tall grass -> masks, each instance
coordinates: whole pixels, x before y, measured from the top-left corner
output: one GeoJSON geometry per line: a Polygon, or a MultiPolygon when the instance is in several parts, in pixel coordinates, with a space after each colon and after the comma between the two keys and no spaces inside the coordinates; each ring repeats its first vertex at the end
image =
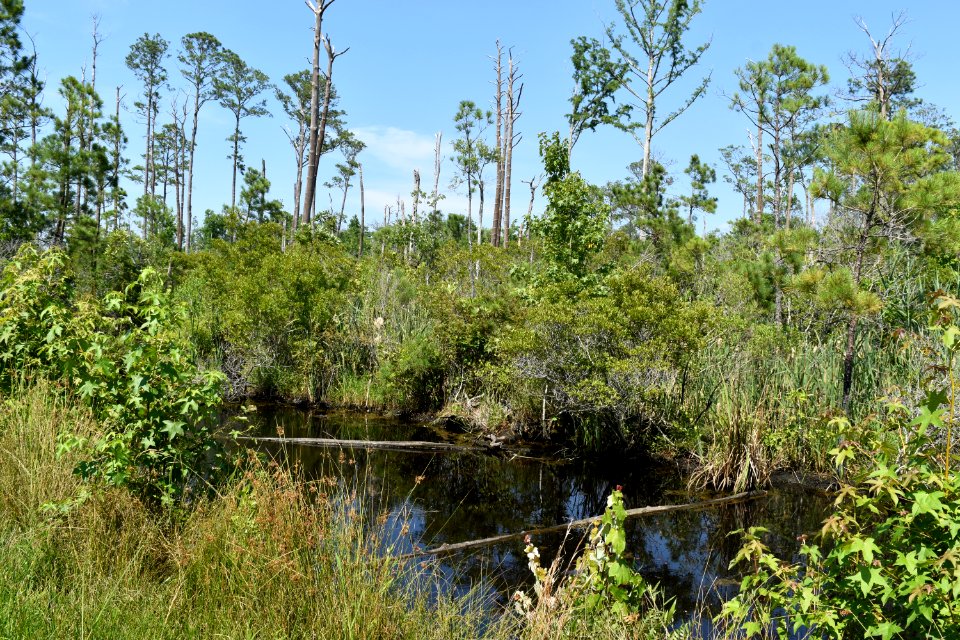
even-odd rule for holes
{"type": "Polygon", "coordinates": [[[488,606],[473,595],[459,599],[436,595],[430,567],[422,568],[374,552],[378,541],[359,511],[348,507],[335,483],[302,484],[280,466],[252,463],[220,496],[192,506],[181,520],[153,512],[123,489],[85,486],[72,474],[72,459],[56,457],[57,435],[67,430],[94,433],[95,427],[88,416],[72,408],[49,386],[37,386],[7,400],[0,413],[0,638],[172,638],[195,637],[259,638],[471,638],[502,633],[488,606]]]}
{"type": "MultiPolygon", "coordinates": [[[[691,480],[694,484],[736,490],[763,484],[779,469],[820,472],[830,471],[830,452],[842,436],[830,420],[842,413],[842,335],[831,335],[819,341],[776,333],[758,336],[746,344],[714,344],[701,355],[701,370],[690,386],[686,415],[700,417],[696,429],[700,440],[691,446],[699,461],[691,480]]],[[[908,341],[901,342],[877,330],[864,330],[859,337],[850,418],[858,421],[875,408],[877,398],[892,393],[909,395],[921,388],[924,363],[922,350],[908,341]]]]}

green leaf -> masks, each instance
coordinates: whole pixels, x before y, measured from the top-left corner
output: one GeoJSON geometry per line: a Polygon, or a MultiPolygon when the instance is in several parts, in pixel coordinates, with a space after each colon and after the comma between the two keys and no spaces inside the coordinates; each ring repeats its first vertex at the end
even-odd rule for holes
{"type": "Polygon", "coordinates": [[[605,537],[605,541],[616,555],[622,555],[626,546],[626,538],[624,528],[616,527],[610,530],[605,537]]]}
{"type": "Polygon", "coordinates": [[[608,574],[616,584],[623,585],[631,583],[635,575],[635,573],[631,567],[621,561],[614,561],[607,567],[608,574]]]}
{"type": "Polygon", "coordinates": [[[949,399],[945,389],[933,389],[928,392],[923,405],[931,411],[934,411],[943,405],[948,404],[949,399]]]}
{"type": "Polygon", "coordinates": [[[930,426],[937,427],[942,426],[943,422],[942,416],[945,410],[941,408],[931,410],[929,406],[920,407],[920,414],[910,422],[911,425],[919,426],[921,432],[925,432],[930,426]]]}
{"type": "Polygon", "coordinates": [[[946,495],[940,491],[932,492],[918,492],[913,495],[914,503],[911,511],[914,516],[926,513],[937,512],[944,510],[944,506],[940,499],[946,495]]]}
{"type": "Polygon", "coordinates": [[[909,575],[916,575],[918,562],[917,559],[917,554],[915,551],[911,551],[905,554],[899,555],[898,559],[894,563],[894,565],[903,566],[909,575]]]}
{"type": "Polygon", "coordinates": [[[883,640],[888,640],[898,633],[899,633],[905,630],[893,621],[886,621],[876,625],[867,628],[866,637],[879,637],[883,640]]]}
{"type": "Polygon", "coordinates": [[[163,420],[164,427],[160,431],[168,434],[172,441],[175,437],[184,433],[183,427],[185,424],[184,422],[167,420],[163,420]]]}
{"type": "Polygon", "coordinates": [[[87,379],[79,389],[80,396],[84,398],[89,398],[93,396],[99,385],[91,380],[87,379]]]}
{"type": "Polygon", "coordinates": [[[879,553],[880,551],[873,538],[864,538],[861,550],[861,554],[865,562],[872,564],[874,557],[874,553],[879,553]]]}
{"type": "Polygon", "coordinates": [[[960,328],[954,325],[950,325],[943,333],[942,337],[941,337],[943,345],[948,349],[954,349],[957,344],[957,340],[960,335],[960,328]]]}

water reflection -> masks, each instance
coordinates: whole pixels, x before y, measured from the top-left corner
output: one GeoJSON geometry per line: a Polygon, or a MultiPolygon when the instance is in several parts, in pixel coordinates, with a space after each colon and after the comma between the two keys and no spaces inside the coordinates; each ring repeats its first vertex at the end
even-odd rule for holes
{"type": "MultiPolygon", "coordinates": [[[[495,453],[427,453],[355,449],[336,449],[264,443],[261,448],[300,467],[308,477],[339,476],[348,487],[356,488],[370,510],[387,527],[387,541],[396,552],[409,552],[417,548],[477,539],[594,516],[603,512],[607,495],[617,484],[622,485],[628,507],[686,502],[711,497],[686,493],[676,471],[653,462],[607,463],[563,463],[505,452],[495,453]]],[[[628,546],[639,569],[677,599],[679,610],[692,614],[697,602],[718,602],[732,593],[736,577],[726,568],[739,546],[739,538],[727,533],[756,524],[770,529],[770,547],[782,557],[796,553],[798,534],[817,531],[829,505],[824,498],[799,491],[779,490],[762,500],[695,512],[681,512],[628,520],[628,546]]],[[[457,441],[458,436],[427,425],[381,417],[342,413],[323,414],[284,407],[262,406],[251,418],[250,434],[271,436],[336,438],[340,439],[457,441]]],[[[458,590],[482,578],[505,595],[530,582],[521,540],[513,541],[445,559],[445,572],[458,590]]],[[[576,532],[567,541],[561,533],[536,539],[546,565],[562,548],[571,555],[580,540],[576,532]]]]}

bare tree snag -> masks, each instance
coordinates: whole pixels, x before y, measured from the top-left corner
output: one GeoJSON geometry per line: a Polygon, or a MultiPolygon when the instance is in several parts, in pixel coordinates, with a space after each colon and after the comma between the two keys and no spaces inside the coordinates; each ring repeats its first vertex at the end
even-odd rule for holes
{"type": "Polygon", "coordinates": [[[325,133],[329,115],[329,110],[332,97],[332,80],[333,66],[336,58],[346,53],[349,49],[336,53],[328,36],[323,38],[323,44],[328,56],[328,67],[326,77],[324,98],[322,112],[320,120],[318,135],[315,148],[311,149],[313,159],[311,165],[314,173],[313,182],[313,190],[312,197],[315,203],[315,192],[318,169],[319,159],[323,152],[323,148],[325,140],[325,133]]]}
{"type": "Polygon", "coordinates": [[[308,157],[306,189],[300,217],[303,224],[311,224],[311,213],[314,209],[319,157],[322,150],[324,131],[329,110],[329,104],[331,95],[333,62],[339,54],[334,54],[328,37],[323,37],[322,30],[323,15],[336,0],[320,0],[315,4],[309,0],[304,1],[315,17],[312,73],[311,78],[310,131],[308,147],[308,157]],[[321,117],[320,92],[320,53],[321,43],[328,53],[328,71],[325,86],[325,92],[321,117]]]}
{"type": "Polygon", "coordinates": [[[523,85],[521,82],[515,96],[514,91],[515,83],[523,76],[517,74],[517,69],[511,51],[508,60],[509,70],[507,92],[507,107],[506,132],[504,142],[505,146],[503,204],[503,246],[508,247],[511,211],[512,156],[514,147],[520,142],[520,136],[514,132],[515,123],[521,114],[519,107],[523,89],[523,85]]]}
{"type": "Polygon", "coordinates": [[[173,163],[175,194],[176,238],[178,250],[183,251],[185,238],[184,227],[184,216],[182,194],[182,183],[181,176],[184,167],[181,163],[182,152],[185,145],[180,142],[185,139],[184,129],[187,114],[186,106],[184,102],[182,120],[178,110],[178,105],[175,97],[171,104],[171,110],[170,114],[173,120],[174,127],[173,144],[173,163]]]}
{"type": "MultiPolygon", "coordinates": [[[[88,104],[89,116],[87,128],[89,133],[87,140],[86,150],[88,154],[92,154],[94,138],[93,132],[95,128],[94,105],[96,90],[96,76],[98,53],[98,49],[104,38],[99,31],[100,15],[95,13],[92,17],[92,50],[90,95],[88,104]]],[[[99,240],[103,199],[102,188],[98,188],[96,206],[96,224],[95,247],[99,240]]],[[[86,205],[89,194],[85,190],[84,201],[86,205]]]]}
{"type": "Polygon", "coordinates": [[[435,139],[435,150],[434,173],[434,184],[431,196],[432,211],[435,216],[439,213],[438,206],[440,197],[439,192],[439,185],[442,160],[441,152],[442,136],[442,132],[437,132],[435,139]]]}
{"type": "Polygon", "coordinates": [[[365,200],[364,185],[362,163],[358,163],[360,198],[360,231],[358,249],[358,259],[362,258],[364,245],[365,227],[365,200]]]}
{"type": "Polygon", "coordinates": [[[859,61],[852,54],[850,57],[852,62],[868,73],[874,73],[873,79],[875,98],[879,106],[881,119],[888,120],[892,117],[890,106],[892,97],[890,90],[891,79],[887,75],[891,70],[889,66],[893,58],[900,57],[890,53],[889,46],[892,39],[907,20],[906,15],[903,11],[893,17],[893,22],[886,36],[881,40],[875,40],[862,17],[855,18],[856,25],[866,34],[872,46],[874,59],[870,61],[859,61]]]}
{"type": "Polygon", "coordinates": [[[754,215],[754,222],[760,224],[762,220],[762,216],[764,207],[763,182],[764,175],[762,170],[763,164],[763,131],[762,124],[758,122],[757,129],[757,136],[754,148],[757,174],[756,197],[754,215]]]}
{"type": "Polygon", "coordinates": [[[294,206],[293,210],[294,214],[292,224],[294,231],[299,226],[299,222],[302,190],[303,186],[304,152],[307,142],[307,130],[305,126],[301,125],[301,129],[297,137],[293,143],[294,148],[294,152],[297,158],[297,168],[294,189],[294,206]]]}
{"type": "Polygon", "coordinates": [[[421,179],[419,170],[415,169],[413,172],[414,182],[414,188],[412,194],[413,201],[412,206],[412,222],[417,225],[418,221],[418,208],[421,191],[421,179]]]}
{"type": "Polygon", "coordinates": [[[501,42],[497,39],[496,46],[497,52],[495,60],[496,82],[495,108],[496,112],[496,151],[497,155],[496,166],[496,181],[491,240],[492,246],[500,246],[500,229],[502,217],[502,207],[504,183],[504,158],[505,160],[503,130],[504,126],[502,60],[503,54],[501,42]]]}
{"type": "MultiPolygon", "coordinates": [[[[524,230],[525,238],[528,242],[530,238],[530,230],[536,193],[544,176],[543,174],[522,182],[530,187],[530,197],[528,205],[528,209],[526,218],[524,222],[524,230]]],[[[530,261],[531,265],[533,261],[533,254],[531,249],[530,261]]],[[[519,236],[518,238],[518,247],[519,245],[519,236]]]]}
{"type": "MultiPolygon", "coordinates": [[[[122,136],[118,133],[115,137],[114,142],[114,160],[113,175],[115,181],[119,182],[121,156],[121,140],[122,136]]],[[[114,224],[114,231],[119,230],[120,208],[120,191],[115,183],[113,190],[114,224]]],[[[122,86],[116,86],[116,100],[115,121],[118,127],[120,122],[121,92],[122,86]]]]}

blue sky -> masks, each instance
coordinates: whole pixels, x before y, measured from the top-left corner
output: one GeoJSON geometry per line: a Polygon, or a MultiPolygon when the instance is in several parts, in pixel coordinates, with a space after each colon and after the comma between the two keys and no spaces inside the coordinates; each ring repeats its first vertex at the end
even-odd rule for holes
{"type": "MultiPolygon", "coordinates": [[[[364,164],[368,221],[382,220],[383,204],[409,199],[413,169],[420,169],[425,186],[432,182],[434,135],[441,130],[447,143],[455,137],[452,119],[460,100],[469,99],[492,109],[495,40],[512,47],[525,83],[519,130],[524,136],[514,155],[514,215],[525,213],[530,190],[521,182],[541,172],[536,142],[538,131],[565,131],[571,86],[570,39],[580,35],[602,38],[603,24],[616,18],[613,0],[489,0],[481,3],[458,0],[336,0],[323,25],[337,49],[351,48],[337,63],[334,76],[348,123],[369,146],[359,157],[364,164]]],[[[906,9],[909,20],[894,43],[910,52],[920,85],[918,95],[957,118],[958,92],[954,66],[958,52],[955,27],[960,21],[960,3],[818,0],[803,3],[707,0],[688,37],[693,44],[712,37],[712,46],[685,86],[710,70],[714,76],[707,95],[654,139],[654,153],[677,178],[673,188],[677,195],[687,190],[682,170],[694,152],[723,172],[717,148],[747,143],[748,121],[727,107],[736,85],[734,70],[749,60],[764,58],[774,43],[795,45],[802,57],[830,68],[832,90],[843,87],[848,73],[842,61],[846,52],[866,53],[870,43],[853,21],[860,15],[878,37],[886,34],[892,15],[906,9]]],[[[56,87],[60,79],[90,66],[91,15],[101,15],[100,32],[107,37],[99,48],[97,87],[111,111],[115,86],[121,85],[130,109],[141,88],[123,61],[131,44],[144,32],[159,33],[171,42],[170,79],[175,88],[184,87],[174,60],[180,38],[188,32],[207,31],[279,84],[285,74],[310,66],[313,16],[302,0],[208,0],[148,2],[139,0],[26,0],[25,30],[33,35],[48,82],[47,104],[57,105],[56,87]]],[[[211,102],[200,115],[194,211],[218,210],[229,200],[231,170],[226,139],[231,132],[231,115],[211,102]]],[[[288,123],[271,97],[273,117],[246,121],[244,154],[250,167],[265,159],[274,197],[292,205],[293,153],[281,127],[288,123]]],[[[642,158],[642,149],[625,133],[601,131],[583,133],[572,161],[588,180],[600,184],[626,176],[626,165],[642,158]]],[[[723,229],[742,212],[739,198],[719,179],[713,190],[720,199],[719,213],[707,221],[711,228],[723,229]]],[[[446,210],[464,208],[465,198],[449,187],[453,171],[447,147],[441,178],[446,210]]],[[[121,114],[130,140],[129,156],[142,153],[143,126],[128,112],[121,114]]],[[[663,96],[662,110],[667,111],[683,99],[683,83],[663,96]]],[[[321,183],[330,177],[339,158],[332,153],[321,166],[321,183]]],[[[359,210],[359,195],[351,192],[347,213],[359,210]]],[[[319,205],[327,206],[329,197],[321,191],[319,205]]]]}

